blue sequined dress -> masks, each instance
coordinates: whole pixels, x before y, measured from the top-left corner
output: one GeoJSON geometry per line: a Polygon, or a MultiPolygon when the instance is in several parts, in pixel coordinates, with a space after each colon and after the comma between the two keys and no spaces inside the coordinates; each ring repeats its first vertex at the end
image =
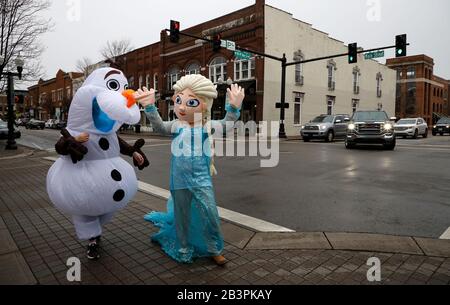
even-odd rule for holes
{"type": "MultiPolygon", "coordinates": [[[[167,204],[167,212],[153,212],[145,216],[145,220],[151,222],[160,229],[158,233],[152,236],[152,241],[159,243],[164,251],[173,259],[182,263],[192,263],[195,258],[217,256],[222,254],[224,245],[223,237],[220,227],[220,219],[218,213],[210,171],[211,154],[209,134],[204,127],[193,128],[179,123],[181,121],[166,122],[162,121],[155,106],[148,106],[146,110],[146,114],[154,129],[161,134],[173,134],[170,182],[171,195],[167,204]]],[[[240,111],[227,104],[227,117],[222,121],[216,122],[225,128],[227,122],[234,122],[239,119],[240,111]]]]}

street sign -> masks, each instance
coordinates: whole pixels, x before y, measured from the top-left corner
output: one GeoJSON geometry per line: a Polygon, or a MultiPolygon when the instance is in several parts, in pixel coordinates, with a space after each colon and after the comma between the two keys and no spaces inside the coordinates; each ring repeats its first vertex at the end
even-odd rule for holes
{"type": "Polygon", "coordinates": [[[368,60],[376,58],[380,58],[385,56],[385,54],[384,50],[380,50],[382,51],[378,51],[366,53],[365,52],[364,57],[367,61],[368,60]]]}
{"type": "Polygon", "coordinates": [[[228,49],[229,50],[234,52],[236,49],[236,43],[233,41],[225,40],[221,40],[221,47],[224,48],[228,49]]]}
{"type": "Polygon", "coordinates": [[[239,60],[249,60],[252,56],[252,54],[248,52],[244,51],[236,50],[234,53],[236,59],[239,60]]]}
{"type": "Polygon", "coordinates": [[[229,50],[234,52],[235,50],[236,52],[236,43],[232,41],[227,41],[227,47],[225,47],[229,50]]]}

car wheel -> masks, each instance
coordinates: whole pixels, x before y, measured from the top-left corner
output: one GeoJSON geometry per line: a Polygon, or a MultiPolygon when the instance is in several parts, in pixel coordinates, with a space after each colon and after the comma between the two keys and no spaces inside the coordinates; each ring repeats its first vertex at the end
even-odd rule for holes
{"type": "Polygon", "coordinates": [[[426,129],[424,135],[423,133],[423,138],[428,138],[428,129],[426,129]]]}
{"type": "Polygon", "coordinates": [[[394,150],[396,146],[396,143],[392,143],[394,144],[385,144],[384,146],[385,150],[394,150]]]}
{"type": "Polygon", "coordinates": [[[311,139],[308,137],[303,137],[303,141],[306,142],[310,142],[311,139]]]}
{"type": "Polygon", "coordinates": [[[326,138],[326,142],[333,142],[334,140],[334,133],[333,131],[329,131],[327,134],[326,138]]]}
{"type": "Polygon", "coordinates": [[[355,148],[355,144],[352,144],[347,141],[345,141],[345,145],[346,149],[350,149],[348,150],[353,149],[355,148]]]}
{"type": "Polygon", "coordinates": [[[414,134],[413,139],[417,139],[419,134],[417,129],[416,129],[414,134]]]}

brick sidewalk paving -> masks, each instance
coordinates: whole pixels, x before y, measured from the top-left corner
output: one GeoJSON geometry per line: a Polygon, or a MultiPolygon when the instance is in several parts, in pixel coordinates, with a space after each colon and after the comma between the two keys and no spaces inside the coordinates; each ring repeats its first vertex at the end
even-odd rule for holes
{"type": "Polygon", "coordinates": [[[154,227],[143,220],[143,216],[156,206],[164,207],[164,201],[142,193],[106,227],[102,242],[102,259],[96,263],[85,259],[85,244],[78,241],[69,218],[59,212],[50,204],[45,187],[45,178],[51,164],[36,156],[27,158],[0,160],[0,284],[16,283],[43,284],[70,284],[66,278],[67,267],[66,262],[69,257],[79,257],[82,263],[82,284],[253,284],[369,284],[366,275],[370,267],[365,264],[370,257],[378,257],[382,263],[382,284],[450,284],[450,258],[420,255],[328,250],[250,250],[247,244],[256,233],[224,222],[226,245],[225,255],[230,262],[224,268],[218,267],[208,259],[202,259],[191,265],[178,264],[167,257],[158,246],[150,242],[149,236],[156,232],[154,227]]]}

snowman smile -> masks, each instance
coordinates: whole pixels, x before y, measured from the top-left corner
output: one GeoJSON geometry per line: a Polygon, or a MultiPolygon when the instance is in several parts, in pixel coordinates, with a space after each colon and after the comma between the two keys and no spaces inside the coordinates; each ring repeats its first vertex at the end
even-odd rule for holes
{"type": "Polygon", "coordinates": [[[110,119],[108,115],[101,109],[97,100],[97,98],[94,98],[93,103],[92,111],[92,115],[95,127],[99,130],[105,133],[109,133],[113,129],[116,122],[115,120],[110,119]]]}

